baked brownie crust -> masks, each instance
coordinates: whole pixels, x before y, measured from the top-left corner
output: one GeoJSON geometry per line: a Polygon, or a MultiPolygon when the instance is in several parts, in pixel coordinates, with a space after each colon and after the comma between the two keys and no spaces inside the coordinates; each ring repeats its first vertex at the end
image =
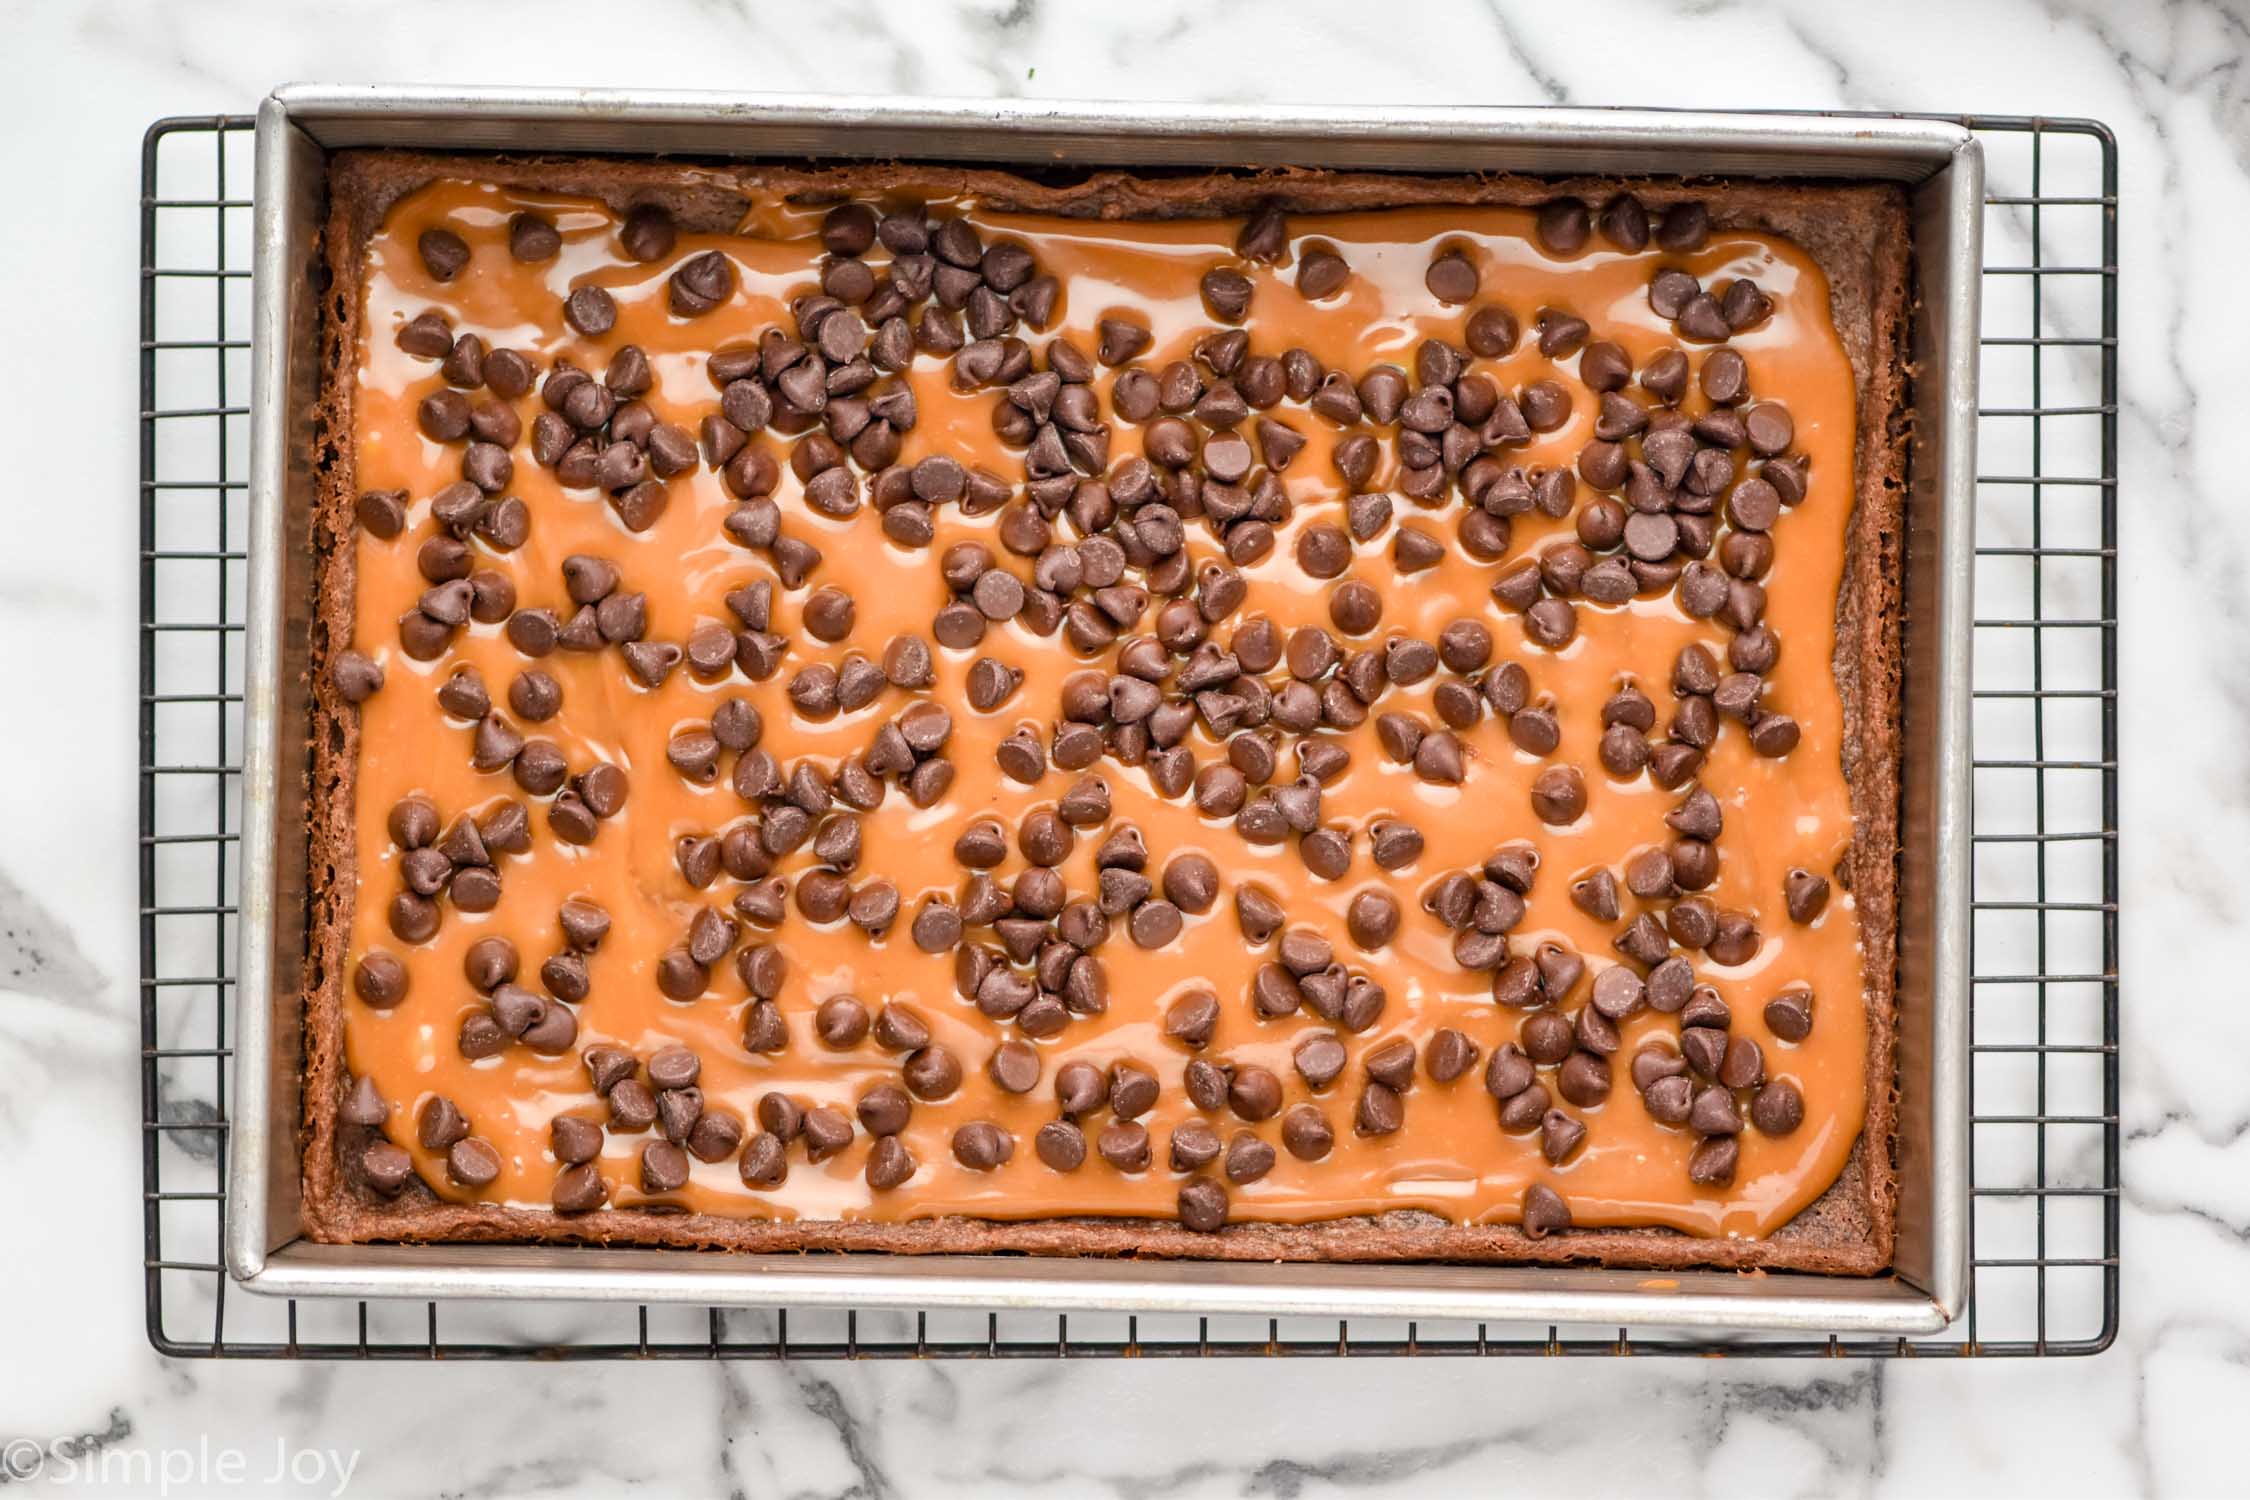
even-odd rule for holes
{"type": "Polygon", "coordinates": [[[1105,172],[1058,183],[987,170],[871,167],[816,169],[344,153],[332,165],[322,340],[324,391],[317,419],[319,589],[309,732],[312,847],[306,972],[305,1222],[321,1240],[568,1240],[741,1249],[1138,1255],[1234,1259],[1574,1261],[1665,1269],[1707,1266],[1868,1274],[1889,1264],[1897,1187],[1893,1162],[1900,570],[1907,432],[1908,235],[1903,197],[1891,187],[1608,179],[1438,178],[1303,171],[1150,179],[1105,172]],[[340,697],[328,667],[354,633],[355,373],[368,242],[401,197],[441,176],[599,198],[615,210],[661,203],[685,229],[732,230],[755,205],[780,200],[816,204],[899,193],[970,200],[988,209],[1119,220],[1247,214],[1268,206],[1303,214],[1417,205],[1536,205],[1567,194],[1598,203],[1629,189],[1653,210],[1690,198],[1708,205],[1714,226],[1774,233],[1804,249],[1828,278],[1834,323],[1858,389],[1857,496],[1836,615],[1834,670],[1842,699],[1844,759],[1855,831],[1846,869],[1862,937],[1869,1087],[1863,1132],[1841,1175],[1820,1199],[1765,1239],[1695,1237],[1665,1229],[1571,1229],[1534,1238],[1513,1225],[1458,1225],[1417,1210],[1307,1224],[1234,1222],[1212,1235],[1149,1219],[782,1221],[638,1209],[603,1209],[580,1216],[442,1200],[415,1179],[394,1199],[373,1192],[352,1166],[371,1134],[340,1120],[347,957],[358,857],[354,822],[358,711],[340,697]]]}

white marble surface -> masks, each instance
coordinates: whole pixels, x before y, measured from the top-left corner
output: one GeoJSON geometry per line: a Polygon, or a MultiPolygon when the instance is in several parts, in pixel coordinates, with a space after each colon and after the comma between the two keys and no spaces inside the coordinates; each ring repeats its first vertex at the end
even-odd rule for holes
{"type": "MultiPolygon", "coordinates": [[[[2250,1037],[2231,953],[2250,929],[2229,877],[2250,834],[2250,679],[2240,666],[2249,535],[2229,442],[2239,381],[2239,247],[2250,228],[2250,18],[2235,4],[1999,0],[1859,5],[1614,1],[1597,6],[1260,4],[850,3],[796,8],[711,0],[463,6],[0,0],[0,145],[13,205],[0,219],[10,351],[0,368],[17,474],[0,561],[0,675],[21,710],[0,740],[0,1425],[0,1438],[70,1439],[111,1456],[107,1479],[49,1461],[46,1488],[98,1494],[173,1475],[170,1493],[332,1491],[346,1461],[352,1494],[1118,1495],[1550,1492],[2004,1494],[2243,1493],[2237,1426],[2250,1390],[2250,1037]],[[289,78],[647,85],[1094,97],[1797,106],[2096,115],[2117,128],[2124,167],[2122,614],[2126,930],[2124,1328],[2111,1353],[2082,1361],[1167,1363],[827,1366],[243,1365],[158,1360],[142,1331],[134,891],[134,192],[140,130],[158,114],[242,111],[289,78]],[[267,1483],[278,1441],[303,1465],[301,1482],[267,1483]]],[[[2078,582],[2050,579],[2050,605],[2092,604],[2078,582]]],[[[1989,536],[2022,524],[2021,507],[1988,513],[1989,536]]],[[[2054,367],[2048,399],[2086,366],[2054,367]]]]}

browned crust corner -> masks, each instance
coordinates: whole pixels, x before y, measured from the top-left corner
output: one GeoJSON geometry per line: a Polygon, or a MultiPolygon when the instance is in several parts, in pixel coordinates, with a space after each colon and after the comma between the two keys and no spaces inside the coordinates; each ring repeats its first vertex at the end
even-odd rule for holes
{"type": "Polygon", "coordinates": [[[983,168],[730,166],[613,159],[476,157],[352,150],[331,162],[319,334],[323,389],[314,415],[316,606],[310,652],[308,938],[304,967],[303,1229],[320,1242],[568,1242],[767,1252],[1005,1253],[1262,1261],[1575,1263],[1660,1270],[1707,1268],[1872,1275],[1889,1268],[1895,1241],[1896,1011],[1901,571],[1909,437],[1910,238],[1904,193],[1883,185],[1363,174],[1305,168],[1168,178],[1105,171],[1046,181],[983,168]],[[354,397],[365,246],[394,202],[429,180],[448,175],[597,196],[616,209],[657,201],[694,228],[731,229],[758,197],[823,202],[856,195],[968,196],[1002,209],[1112,219],[1242,213],[1269,203],[1302,213],[1424,204],[1533,204],[1564,192],[1597,200],[1629,187],[1655,208],[1691,196],[1707,202],[1718,225],[1769,230],[1802,245],[1829,277],[1834,318],[1860,386],[1856,505],[1838,608],[1835,659],[1856,835],[1846,871],[1863,931],[1869,1097],[1861,1140],[1834,1186],[1767,1240],[1703,1239],[1664,1229],[1580,1229],[1534,1240],[1512,1225],[1462,1226],[1414,1210],[1304,1225],[1239,1223],[1205,1236],[1164,1221],[1081,1218],[1006,1221],[947,1217],[907,1222],[762,1220],[614,1208],[567,1220],[545,1211],[447,1203],[417,1183],[395,1201],[374,1196],[341,1165],[369,1134],[342,1124],[345,951],[354,900],[357,714],[328,683],[327,655],[350,641],[353,597],[354,397]]]}

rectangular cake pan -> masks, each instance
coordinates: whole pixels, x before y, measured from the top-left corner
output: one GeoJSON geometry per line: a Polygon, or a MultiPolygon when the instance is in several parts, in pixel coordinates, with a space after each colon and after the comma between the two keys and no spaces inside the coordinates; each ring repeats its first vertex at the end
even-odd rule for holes
{"type": "Polygon", "coordinates": [[[1878,118],[1556,109],[1229,107],[658,93],[287,86],[263,102],[257,125],[254,371],[238,1027],[226,1246],[230,1272],[249,1291],[282,1296],[540,1298],[750,1306],[1039,1309],[1424,1318],[1822,1335],[1927,1334],[1942,1330],[1967,1303],[1970,642],[1982,160],[1972,135],[1952,123],[1878,118]],[[1237,167],[1293,164],[1390,171],[1720,175],[1897,181],[1911,192],[1915,241],[1914,434],[1907,545],[1897,1156],[1901,1197],[1895,1270],[1879,1278],[1411,1264],[1360,1266],[951,1257],[724,1254],[650,1248],[315,1245],[300,1232],[298,1159],[305,896],[306,642],[312,602],[310,413],[315,393],[316,270],[328,152],[347,147],[840,159],[972,160],[1023,166],[1237,167]]]}

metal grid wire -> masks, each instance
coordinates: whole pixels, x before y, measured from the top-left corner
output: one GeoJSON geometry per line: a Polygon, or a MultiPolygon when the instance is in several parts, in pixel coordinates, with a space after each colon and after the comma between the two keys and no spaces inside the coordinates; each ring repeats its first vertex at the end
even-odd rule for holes
{"type": "Polygon", "coordinates": [[[141,210],[141,454],[140,921],[146,1316],[152,1344],[170,1356],[285,1358],[730,1358],[1739,1353],[1837,1356],[2088,1354],[2107,1346],[2118,1325],[2119,1259],[2116,475],[2116,147],[2093,121],[1968,118],[1988,153],[1974,723],[1973,1304],[1943,1339],[1695,1339],[1623,1329],[1246,1318],[756,1310],[632,1305],[289,1301],[230,1296],[222,1258],[242,732],[244,518],[249,388],[251,120],[226,117],[160,121],[145,140],[141,210]]]}

